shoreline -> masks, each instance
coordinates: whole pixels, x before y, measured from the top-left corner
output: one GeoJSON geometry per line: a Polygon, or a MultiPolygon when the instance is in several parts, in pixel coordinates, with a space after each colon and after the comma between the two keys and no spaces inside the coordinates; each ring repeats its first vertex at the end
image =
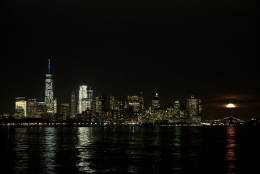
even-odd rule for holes
{"type": "Polygon", "coordinates": [[[142,124],[128,125],[124,124],[110,125],[99,125],[81,124],[72,125],[64,124],[46,124],[48,125],[42,124],[38,125],[24,124],[20,125],[22,124],[0,124],[0,128],[45,128],[49,127],[58,128],[70,128],[85,127],[102,128],[107,128],[114,127],[112,128],[121,127],[129,128],[134,127],[141,127],[139,128],[146,127],[249,127],[245,125],[195,125],[191,124],[181,125],[177,125],[171,124],[173,125],[157,124],[142,124]]]}

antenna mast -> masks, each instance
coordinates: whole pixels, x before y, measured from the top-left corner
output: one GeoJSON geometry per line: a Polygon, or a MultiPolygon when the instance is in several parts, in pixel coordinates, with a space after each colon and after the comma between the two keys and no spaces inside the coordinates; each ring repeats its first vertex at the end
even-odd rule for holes
{"type": "Polygon", "coordinates": [[[51,71],[51,61],[49,57],[48,62],[48,72],[50,75],[51,71]]]}

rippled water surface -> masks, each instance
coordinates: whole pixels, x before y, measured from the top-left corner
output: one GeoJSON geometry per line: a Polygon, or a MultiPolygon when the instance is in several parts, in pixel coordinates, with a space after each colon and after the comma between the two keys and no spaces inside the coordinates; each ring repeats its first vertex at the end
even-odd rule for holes
{"type": "Polygon", "coordinates": [[[230,174],[235,173],[259,173],[260,144],[258,141],[259,137],[259,128],[240,128],[230,127],[226,128],[222,127],[215,128],[197,127],[155,127],[103,128],[84,127],[80,128],[0,128],[1,141],[0,148],[0,160],[1,173],[14,173],[16,174],[29,173],[35,174],[40,173],[128,173],[226,173],[230,174]]]}

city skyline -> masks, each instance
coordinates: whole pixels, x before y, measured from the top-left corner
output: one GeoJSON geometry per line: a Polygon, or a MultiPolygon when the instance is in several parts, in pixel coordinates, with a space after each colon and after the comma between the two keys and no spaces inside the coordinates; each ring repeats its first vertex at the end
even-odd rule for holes
{"type": "Polygon", "coordinates": [[[185,99],[186,103],[178,100],[174,100],[174,104],[170,104],[166,107],[161,105],[160,99],[158,91],[155,91],[154,96],[149,107],[145,107],[145,102],[143,92],[135,95],[127,95],[127,98],[120,98],[113,96],[99,96],[94,94],[94,89],[85,83],[78,86],[78,89],[73,89],[71,95],[70,102],[57,104],[57,100],[55,97],[55,87],[51,70],[51,59],[48,59],[48,70],[45,77],[45,92],[44,102],[37,101],[37,98],[27,99],[24,97],[17,97],[15,101],[15,111],[10,114],[2,114],[1,117],[9,119],[20,120],[33,119],[49,121],[53,122],[68,121],[80,121],[84,124],[99,124],[103,125],[112,124],[110,125],[119,124],[123,125],[130,124],[134,125],[137,124],[176,124],[201,125],[203,116],[202,110],[203,108],[201,99],[192,95],[188,98],[185,99]]]}
{"type": "Polygon", "coordinates": [[[1,21],[0,112],[0,134],[1,138],[0,149],[1,170],[9,174],[32,173],[76,173],[142,173],[146,174],[161,173],[258,173],[257,157],[260,153],[258,138],[260,125],[260,84],[259,52],[257,44],[259,36],[258,23],[258,9],[255,0],[140,0],[136,1],[122,0],[57,0],[53,1],[39,0],[3,0],[0,12],[2,17],[1,21]]]}
{"type": "MultiPolygon", "coordinates": [[[[234,112],[234,115],[227,115],[227,113],[229,114],[231,113],[224,111],[226,110],[225,105],[231,102],[235,103],[236,104],[238,108],[232,110],[239,110],[241,106],[242,100],[239,99],[243,97],[244,96],[227,96],[221,100],[221,98],[217,99],[211,103],[207,103],[207,100],[203,99],[203,97],[202,96],[203,103],[206,107],[206,114],[207,112],[207,105],[209,105],[215,102],[216,106],[216,108],[221,108],[222,112],[216,113],[217,116],[211,118],[206,115],[204,110],[204,115],[205,115],[204,119],[208,119],[221,118],[227,116],[236,116],[241,118],[240,114],[236,115],[239,112],[234,112]]],[[[167,96],[168,100],[165,96],[164,100],[160,100],[160,105],[161,103],[163,108],[165,108],[168,106],[173,106],[175,101],[177,100],[183,102],[181,103],[185,103],[186,98],[190,96],[195,94],[196,96],[201,97],[201,95],[195,92],[191,93],[185,92],[187,93],[183,95],[179,95],[178,97],[171,96],[167,96]]],[[[77,84],[68,84],[68,86],[73,86],[73,88],[68,90],[70,91],[68,93],[67,91],[67,97],[62,96],[58,96],[58,105],[56,109],[60,107],[60,105],[66,103],[70,103],[71,98],[69,97],[68,97],[70,93],[74,90],[79,90],[80,86],[87,83],[80,82],[76,85],[77,84]]],[[[142,90],[131,90],[135,92],[133,92],[122,94],[116,95],[109,93],[108,94],[103,92],[104,91],[99,91],[95,90],[95,92],[94,96],[100,96],[101,94],[107,96],[115,96],[123,99],[126,100],[128,95],[134,95],[144,91],[142,90]]],[[[152,105],[153,95],[159,92],[159,90],[151,90],[150,93],[145,95],[145,101],[144,103],[147,108],[152,105]]],[[[23,96],[22,95],[14,97],[24,97],[29,100],[32,99],[37,98],[40,102],[42,97],[37,96],[33,96],[28,94],[23,96]]],[[[45,60],[48,61],[48,68],[46,71],[47,76],[45,77],[49,78],[49,76],[53,77],[53,74],[50,74],[50,58],[46,58],[45,60]]],[[[259,116],[256,114],[250,114],[252,115],[247,115],[247,117],[241,117],[245,119],[259,116]]],[[[54,78],[56,78],[56,80],[60,80],[59,79],[54,73],[54,78]]],[[[59,95],[59,90],[54,88],[54,89],[59,95]]],[[[14,109],[10,109],[9,112],[13,113],[14,109]]],[[[55,60],[55,57],[51,59],[55,60]]],[[[95,86],[96,88],[95,84],[90,86],[95,86]]],[[[8,111],[4,111],[4,113],[8,112],[8,111]]],[[[46,98],[46,95],[45,97],[42,98],[46,98]]],[[[11,108],[10,105],[9,108],[11,108]]],[[[78,112],[78,107],[77,110],[78,112]]]]}
{"type": "Polygon", "coordinates": [[[209,2],[205,1],[195,2],[187,0],[181,2],[175,1],[168,2],[164,0],[159,3],[142,1],[138,2],[113,1],[107,2],[102,0],[98,2],[81,1],[65,2],[60,1],[47,5],[45,1],[40,0],[37,4],[30,0],[25,3],[17,3],[9,0],[4,2],[4,9],[0,12],[4,13],[2,47],[1,61],[3,65],[0,70],[1,86],[0,112],[10,112],[14,109],[13,100],[18,96],[24,96],[29,98],[44,97],[42,93],[45,75],[47,71],[46,64],[48,57],[53,57],[53,71],[57,97],[61,101],[68,101],[72,89],[81,83],[86,83],[93,87],[98,92],[121,97],[143,91],[146,102],[152,100],[154,89],[160,93],[162,105],[166,105],[176,98],[186,97],[193,93],[200,95],[205,105],[205,117],[214,118],[224,114],[223,105],[229,102],[233,102],[239,105],[235,114],[242,118],[249,118],[253,116],[259,116],[260,98],[259,68],[255,60],[259,56],[256,46],[257,35],[256,24],[256,8],[254,4],[242,0],[234,2],[221,0],[209,2]]]}

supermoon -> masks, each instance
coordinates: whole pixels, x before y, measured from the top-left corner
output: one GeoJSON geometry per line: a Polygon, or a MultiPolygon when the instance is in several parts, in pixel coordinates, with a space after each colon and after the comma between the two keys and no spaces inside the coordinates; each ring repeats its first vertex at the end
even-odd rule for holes
{"type": "Polygon", "coordinates": [[[226,108],[236,108],[236,105],[232,104],[234,103],[230,103],[226,105],[226,108]]]}

